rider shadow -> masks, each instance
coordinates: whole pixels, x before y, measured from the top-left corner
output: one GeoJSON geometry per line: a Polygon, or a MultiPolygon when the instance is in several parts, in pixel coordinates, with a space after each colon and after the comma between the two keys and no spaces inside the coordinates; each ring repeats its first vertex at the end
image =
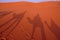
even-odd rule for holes
{"type": "Polygon", "coordinates": [[[4,11],[0,12],[0,18],[2,18],[12,13],[12,11],[4,11]]]}
{"type": "Polygon", "coordinates": [[[51,32],[56,36],[58,40],[60,40],[60,30],[59,26],[55,23],[53,19],[51,19],[51,25],[50,27],[46,21],[45,22],[45,23],[48,27],[51,32]]]}
{"type": "Polygon", "coordinates": [[[31,35],[31,39],[34,39],[34,36],[36,28],[39,27],[41,30],[41,36],[42,34],[41,38],[42,36],[42,40],[46,40],[46,34],[45,36],[44,26],[41,18],[40,17],[39,13],[37,16],[36,15],[32,21],[29,17],[27,18],[29,23],[33,25],[32,34],[31,35]]]}
{"type": "Polygon", "coordinates": [[[18,14],[13,14],[13,18],[10,20],[9,20],[5,23],[1,25],[0,24],[0,28],[4,27],[4,25],[9,24],[8,26],[6,29],[0,32],[0,40],[10,40],[6,38],[11,34],[12,30],[13,32],[15,28],[18,27],[18,26],[25,14],[25,12],[22,13],[18,14]],[[14,22],[10,24],[9,23],[13,20],[14,22]]]}

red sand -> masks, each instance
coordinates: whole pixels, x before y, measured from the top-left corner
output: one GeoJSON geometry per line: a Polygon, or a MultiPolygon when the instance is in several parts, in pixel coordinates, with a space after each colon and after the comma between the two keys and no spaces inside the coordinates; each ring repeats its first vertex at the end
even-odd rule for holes
{"type": "MultiPolygon", "coordinates": [[[[53,32],[48,28],[48,26],[45,24],[44,21],[47,21],[48,25],[51,25],[51,19],[53,19],[56,24],[59,25],[57,27],[59,26],[59,29],[60,29],[60,2],[41,2],[41,3],[31,3],[31,2],[0,3],[0,12],[7,11],[7,12],[10,12],[11,11],[11,14],[5,15],[4,17],[3,16],[0,16],[0,27],[3,23],[7,22],[7,21],[12,18],[14,13],[18,14],[18,15],[25,12],[24,17],[22,19],[21,22],[18,24],[18,26],[16,26],[16,28],[12,32],[10,32],[10,34],[9,34],[9,31],[10,29],[8,29],[8,31],[5,33],[1,35],[5,38],[7,34],[9,34],[7,37],[8,40],[32,40],[31,38],[31,34],[32,34],[32,28],[33,28],[33,24],[31,24],[28,22],[27,17],[29,17],[30,19],[33,20],[34,18],[38,14],[41,18],[44,25],[44,31],[46,32],[44,33],[46,35],[46,40],[59,40],[60,36],[56,36],[58,33],[60,33],[60,32],[58,32],[55,30],[55,32],[56,34],[54,34],[54,32],[53,32]],[[27,36],[28,35],[28,36],[27,36]]],[[[34,37],[35,39],[33,39],[33,40],[45,40],[42,38],[41,29],[38,26],[35,31],[34,37]]],[[[12,22],[7,23],[6,25],[3,25],[3,27],[0,28],[0,32],[6,29],[6,28],[9,27],[9,24],[13,23],[14,20],[12,22]]],[[[14,23],[12,27],[15,26],[16,23],[15,24],[14,23]]],[[[11,28],[11,29],[13,29],[11,28]]],[[[1,15],[1,14],[0,14],[1,15]]],[[[16,15],[15,15],[16,16],[16,15]]],[[[18,20],[18,19],[17,19],[18,20]]],[[[10,27],[11,27],[11,26],[10,27]]],[[[54,31],[54,30],[53,30],[54,31]]]]}

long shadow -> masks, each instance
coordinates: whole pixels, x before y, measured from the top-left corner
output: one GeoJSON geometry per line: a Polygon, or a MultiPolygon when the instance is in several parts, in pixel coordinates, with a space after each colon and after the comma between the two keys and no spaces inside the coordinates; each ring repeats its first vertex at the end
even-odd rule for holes
{"type": "Polygon", "coordinates": [[[56,39],[60,40],[60,30],[59,26],[55,23],[53,19],[51,19],[51,25],[50,27],[46,21],[45,22],[45,23],[48,27],[51,32],[53,32],[53,34],[58,38],[56,39]]]}
{"type": "Polygon", "coordinates": [[[0,18],[2,18],[6,16],[7,15],[11,14],[13,12],[11,11],[7,12],[9,11],[3,11],[1,12],[0,13],[0,18]]]}
{"type": "MultiPolygon", "coordinates": [[[[12,15],[15,16],[13,18],[14,22],[13,23],[9,25],[9,27],[4,30],[5,31],[0,32],[1,35],[0,36],[1,37],[5,35],[6,39],[8,35],[9,37],[9,35],[18,25],[21,21],[24,16],[25,12],[20,14],[16,14],[12,15]],[[14,19],[15,19],[15,20],[14,21],[14,19]],[[14,25],[14,26],[13,27],[13,25],[14,25]],[[7,31],[8,31],[8,32],[7,33],[7,31]],[[4,34],[5,33],[7,34],[4,34]]],[[[11,21],[13,21],[11,20],[7,22],[6,23],[6,24],[10,22],[11,21]]],[[[5,24],[4,22],[4,24],[3,27],[5,24]]]]}
{"type": "Polygon", "coordinates": [[[37,17],[36,15],[32,21],[30,18],[27,18],[29,23],[33,25],[32,33],[31,38],[32,39],[34,39],[34,34],[37,27],[39,27],[41,29],[41,33],[42,37],[41,35],[42,39],[42,40],[46,40],[46,34],[45,36],[44,26],[42,22],[42,20],[39,15],[38,13],[37,17]]]}
{"type": "MultiPolygon", "coordinates": [[[[15,19],[16,17],[15,13],[14,13],[12,18],[10,19],[6,22],[1,25],[0,24],[0,28],[4,26],[15,19]]],[[[20,15],[20,16],[24,14],[25,12],[24,13],[20,15]]],[[[17,17],[18,17],[18,16],[17,15],[17,17]]]]}

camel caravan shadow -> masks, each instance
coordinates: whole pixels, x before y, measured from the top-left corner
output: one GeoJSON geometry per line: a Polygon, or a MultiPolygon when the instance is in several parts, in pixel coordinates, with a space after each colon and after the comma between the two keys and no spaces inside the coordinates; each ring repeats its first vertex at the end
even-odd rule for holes
{"type": "MultiPolygon", "coordinates": [[[[42,40],[46,40],[46,37],[44,29],[44,25],[41,18],[39,14],[37,16],[36,15],[32,21],[29,17],[27,18],[29,23],[33,25],[32,34],[31,35],[31,39],[34,39],[34,34],[37,27],[39,27],[41,29],[41,33],[42,37],[41,35],[42,39],[42,40]]],[[[60,40],[60,30],[59,26],[55,23],[53,19],[51,19],[51,26],[48,25],[47,21],[44,21],[44,22],[48,27],[51,32],[56,36],[58,40],[60,40]]]]}
{"type": "MultiPolygon", "coordinates": [[[[0,25],[0,29],[2,28],[3,30],[0,30],[0,40],[10,40],[8,38],[9,35],[11,34],[12,35],[11,33],[15,28],[18,27],[18,25],[21,22],[22,18],[24,18],[24,16],[26,12],[24,12],[19,14],[16,14],[14,12],[13,17],[10,19],[9,20],[1,25],[0,25]],[[11,21],[12,23],[10,24],[11,21]],[[8,25],[7,27],[6,25],[8,25]],[[5,27],[5,29],[3,29],[5,27]],[[13,21],[13,22],[12,21],[13,21]]],[[[35,34],[36,28],[39,27],[41,29],[41,35],[43,35],[41,36],[42,37],[42,40],[46,40],[46,34],[45,34],[44,25],[41,18],[40,15],[38,14],[34,17],[34,19],[32,20],[29,17],[27,17],[28,24],[29,23],[33,25],[33,28],[32,28],[32,34],[30,36],[32,37],[30,39],[27,38],[27,40],[31,40],[31,39],[34,39],[35,40],[34,38],[34,34],[35,34]]],[[[45,25],[47,25],[50,31],[57,37],[58,40],[60,40],[60,29],[59,26],[56,24],[53,19],[51,19],[51,26],[48,24],[47,21],[44,21],[45,25]]],[[[0,19],[5,17],[4,16],[11,14],[12,11],[11,12],[0,12],[0,19]]],[[[29,35],[27,34],[29,36],[29,35]]]]}

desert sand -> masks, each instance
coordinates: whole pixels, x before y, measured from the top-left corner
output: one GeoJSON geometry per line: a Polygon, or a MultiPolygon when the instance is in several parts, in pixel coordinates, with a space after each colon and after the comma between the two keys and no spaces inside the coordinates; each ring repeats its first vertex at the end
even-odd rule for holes
{"type": "Polygon", "coordinates": [[[60,31],[60,2],[42,2],[38,3],[26,2],[12,2],[8,3],[0,3],[0,37],[1,35],[0,39],[9,40],[60,40],[60,33],[59,35],[60,31]],[[35,27],[36,26],[34,34],[33,34],[32,30],[33,32],[33,27],[35,27]],[[30,23],[28,18],[30,18],[31,19],[33,23],[30,23]],[[41,27],[40,25],[39,27],[37,26],[38,24],[41,25],[42,25],[43,22],[43,26],[41,27]],[[37,19],[39,19],[40,16],[41,22],[37,19]],[[37,23],[39,22],[42,24],[37,23]],[[48,24],[46,24],[47,21],[48,24]],[[35,22],[36,24],[34,24],[35,22]]]}

